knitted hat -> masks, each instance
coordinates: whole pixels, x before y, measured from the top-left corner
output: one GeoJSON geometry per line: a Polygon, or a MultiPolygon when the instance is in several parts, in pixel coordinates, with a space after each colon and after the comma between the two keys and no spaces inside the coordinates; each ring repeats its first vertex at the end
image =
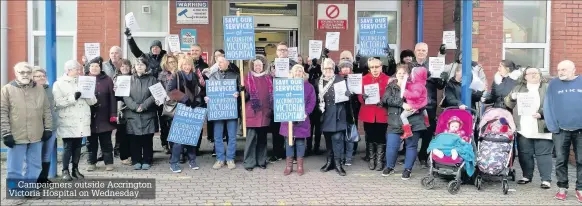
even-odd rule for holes
{"type": "Polygon", "coordinates": [[[151,50],[154,46],[158,46],[160,49],[160,50],[162,49],[162,45],[161,41],[157,40],[156,40],[152,41],[152,42],[150,46],[150,52],[151,50]]]}
{"type": "Polygon", "coordinates": [[[99,56],[95,57],[94,59],[90,60],[88,65],[90,65],[94,63],[97,63],[102,70],[102,68],[103,58],[99,56]]]}
{"type": "Polygon", "coordinates": [[[459,127],[462,128],[463,124],[463,123],[460,118],[456,116],[452,116],[447,123],[447,126],[451,126],[449,125],[454,122],[458,122],[459,123],[459,127]]]}

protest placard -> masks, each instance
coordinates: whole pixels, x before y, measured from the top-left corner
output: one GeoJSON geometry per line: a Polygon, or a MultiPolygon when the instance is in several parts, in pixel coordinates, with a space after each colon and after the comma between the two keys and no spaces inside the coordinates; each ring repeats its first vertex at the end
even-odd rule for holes
{"type": "Polygon", "coordinates": [[[345,96],[347,95],[345,94],[348,90],[347,91],[347,86],[345,81],[340,81],[342,82],[338,82],[333,85],[334,87],[334,91],[335,103],[339,103],[344,102],[349,100],[349,96],[345,96]]]}
{"type": "Polygon", "coordinates": [[[176,108],[167,140],[170,142],[186,145],[197,146],[204,123],[206,115],[207,109],[199,107],[193,108],[187,107],[186,105],[179,103],[176,108]]]}
{"type": "Polygon", "coordinates": [[[130,92],[131,80],[131,76],[117,76],[115,84],[116,89],[115,90],[115,96],[129,96],[130,92]]]}
{"type": "Polygon", "coordinates": [[[168,46],[169,46],[169,50],[172,52],[179,52],[181,51],[180,44],[180,40],[179,35],[167,35],[165,39],[168,46]]]}
{"type": "Polygon", "coordinates": [[[384,48],[388,47],[388,22],[387,17],[358,17],[359,37],[359,53],[361,56],[365,56],[369,57],[374,56],[385,56],[384,48]]]}
{"type": "Polygon", "coordinates": [[[224,40],[224,45],[225,55],[226,59],[231,60],[247,60],[255,58],[255,42],[254,21],[253,16],[223,16],[224,40]]]}
{"type": "Polygon", "coordinates": [[[275,63],[275,76],[278,77],[288,77],[290,71],[289,68],[290,64],[289,63],[289,58],[275,58],[274,65],[275,63]]]}
{"type": "Polygon", "coordinates": [[[281,122],[304,121],[305,119],[305,111],[303,79],[295,78],[275,78],[273,83],[274,107],[274,122],[281,122]]]}
{"type": "Polygon", "coordinates": [[[445,44],[446,49],[457,49],[456,42],[456,36],[455,31],[443,31],[443,37],[442,44],[445,44]]]}
{"type": "Polygon", "coordinates": [[[167,98],[167,93],[163,86],[162,86],[160,82],[157,83],[149,87],[149,89],[151,93],[155,100],[156,100],[159,102],[165,102],[166,96],[167,98]]]}
{"type": "Polygon", "coordinates": [[[322,51],[323,42],[320,40],[309,40],[309,59],[318,59],[321,57],[322,51]]]}
{"type": "Polygon", "coordinates": [[[362,74],[348,74],[348,90],[356,94],[362,94],[362,74]]]}
{"type": "Polygon", "coordinates": [[[80,98],[91,98],[95,97],[95,91],[96,81],[96,77],[94,76],[79,76],[78,79],[78,89],[81,94],[80,98]]]}
{"type": "Polygon", "coordinates": [[[89,61],[99,56],[100,56],[100,43],[85,43],[84,46],[85,56],[89,61]]]}
{"type": "Polygon", "coordinates": [[[445,57],[429,57],[429,70],[431,75],[430,78],[440,78],[441,73],[444,71],[445,63],[445,57]]]}
{"type": "Polygon", "coordinates": [[[537,113],[537,109],[533,107],[535,102],[539,103],[539,99],[536,100],[535,95],[534,95],[530,93],[517,93],[517,99],[518,115],[523,116],[531,116],[537,113]]]}
{"type": "Polygon", "coordinates": [[[339,51],[339,44],[340,36],[340,32],[327,32],[326,35],[326,48],[330,50],[331,51],[339,51]]]}
{"type": "Polygon", "coordinates": [[[134,31],[137,30],[141,29],[140,28],[134,15],[133,12],[131,12],[125,15],[125,24],[127,28],[129,28],[134,31]]]}
{"type": "Polygon", "coordinates": [[[374,83],[376,84],[372,84],[366,85],[364,87],[364,95],[365,93],[368,97],[365,100],[365,104],[367,105],[372,104],[376,104],[380,102],[379,86],[378,83],[374,83]]]}
{"type": "Polygon", "coordinates": [[[222,80],[210,80],[206,81],[206,93],[209,99],[208,104],[208,121],[234,119],[238,118],[237,102],[237,98],[233,96],[237,90],[236,79],[224,79],[222,80]]]}
{"type": "Polygon", "coordinates": [[[290,59],[296,62],[298,61],[298,48],[296,47],[289,47],[288,50],[288,55],[289,59],[290,59]]]}

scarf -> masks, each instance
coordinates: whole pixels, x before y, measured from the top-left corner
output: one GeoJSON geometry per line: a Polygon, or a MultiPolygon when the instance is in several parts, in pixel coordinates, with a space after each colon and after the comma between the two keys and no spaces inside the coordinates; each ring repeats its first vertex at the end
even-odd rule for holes
{"type": "Polygon", "coordinates": [[[331,77],[330,77],[325,87],[323,82],[325,78],[326,77],[320,78],[318,85],[319,91],[320,91],[318,95],[319,95],[319,107],[322,113],[326,112],[325,111],[325,103],[324,96],[332,85],[335,80],[335,75],[331,77]]]}
{"type": "MultiPolygon", "coordinates": [[[[251,105],[251,108],[256,112],[260,109],[262,105],[261,105],[259,96],[255,81],[257,79],[265,76],[267,72],[260,73],[260,74],[250,71],[248,75],[247,74],[247,78],[249,89],[249,93],[251,105]]],[[[265,77],[267,79],[269,95],[269,105],[272,105],[273,99],[273,95],[271,95],[273,91],[272,80],[271,78],[265,77]]]]}

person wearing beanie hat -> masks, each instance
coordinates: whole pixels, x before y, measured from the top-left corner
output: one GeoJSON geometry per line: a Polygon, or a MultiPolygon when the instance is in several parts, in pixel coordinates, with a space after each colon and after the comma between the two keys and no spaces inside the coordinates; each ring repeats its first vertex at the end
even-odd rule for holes
{"type": "Polygon", "coordinates": [[[415,56],[413,52],[413,51],[406,49],[408,50],[405,50],[401,51],[400,56],[400,60],[399,62],[400,64],[405,63],[409,64],[410,63],[414,60],[415,56]]]}
{"type": "Polygon", "coordinates": [[[150,45],[150,49],[148,53],[144,53],[138,46],[132,36],[130,28],[126,28],[125,32],[124,32],[127,37],[128,46],[133,55],[137,58],[141,57],[148,61],[148,69],[157,80],[158,75],[161,71],[161,63],[162,57],[166,55],[167,51],[163,50],[161,41],[157,40],[152,41],[150,45]]]}

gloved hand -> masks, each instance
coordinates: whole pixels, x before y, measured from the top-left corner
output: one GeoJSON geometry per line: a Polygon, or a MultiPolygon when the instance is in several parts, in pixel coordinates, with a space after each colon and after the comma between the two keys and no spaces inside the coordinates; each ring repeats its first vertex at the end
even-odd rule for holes
{"type": "Polygon", "coordinates": [[[74,96],[75,94],[75,100],[78,100],[80,98],[81,94],[81,92],[77,92],[79,91],[75,92],[74,96]]]}
{"type": "Polygon", "coordinates": [[[368,95],[366,94],[362,94],[362,97],[364,100],[368,98],[368,95]]]}
{"type": "Polygon", "coordinates": [[[377,103],[376,106],[380,107],[384,106],[383,105],[381,101],[377,103]]]}
{"type": "Polygon", "coordinates": [[[3,137],[3,142],[7,147],[11,148],[15,145],[15,141],[13,135],[9,134],[4,136],[3,137]]]}
{"type": "Polygon", "coordinates": [[[441,44],[439,49],[439,53],[442,55],[444,55],[446,52],[446,44],[441,44]]]}
{"type": "Polygon", "coordinates": [[[240,86],[239,91],[239,92],[246,91],[245,88],[246,90],[245,86],[240,86]]]}
{"type": "Polygon", "coordinates": [[[361,57],[362,56],[358,53],[355,57],[355,61],[358,62],[360,61],[361,57]]]}
{"type": "Polygon", "coordinates": [[[52,131],[48,130],[44,130],[43,135],[41,139],[42,141],[46,141],[52,137],[52,131]]]}
{"type": "MultiPolygon", "coordinates": [[[[347,97],[351,96],[351,93],[348,91],[346,91],[345,94],[345,96],[349,96],[347,97]]],[[[347,76],[347,75],[346,74],[346,76],[347,76]]]]}
{"type": "Polygon", "coordinates": [[[109,121],[112,123],[116,123],[117,121],[117,117],[110,117],[109,121]]]}
{"type": "Polygon", "coordinates": [[[323,51],[322,55],[323,54],[322,56],[325,58],[328,58],[328,55],[330,51],[328,50],[330,49],[324,48],[323,51]]]}
{"type": "Polygon", "coordinates": [[[315,58],[313,59],[312,60],[312,65],[314,68],[316,64],[317,66],[317,59],[315,58]]]}
{"type": "Polygon", "coordinates": [[[124,34],[128,37],[126,38],[130,38],[132,36],[131,31],[129,28],[126,28],[124,34]]]}
{"type": "Polygon", "coordinates": [[[442,72],[440,76],[440,78],[444,80],[445,81],[447,81],[449,77],[449,76],[447,72],[442,72]]]}

